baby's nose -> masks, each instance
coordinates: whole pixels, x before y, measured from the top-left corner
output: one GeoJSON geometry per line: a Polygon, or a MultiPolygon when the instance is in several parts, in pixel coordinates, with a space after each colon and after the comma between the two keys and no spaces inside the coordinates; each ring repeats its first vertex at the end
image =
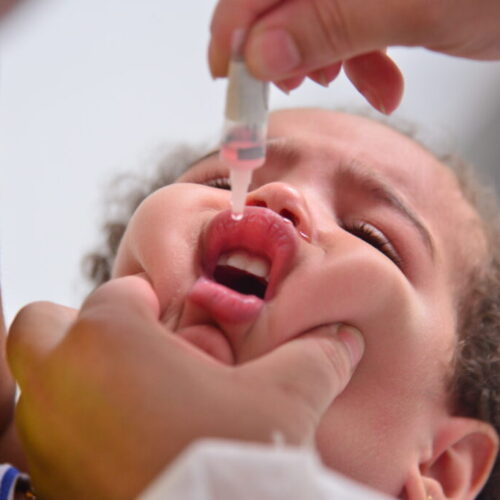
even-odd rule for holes
{"type": "Polygon", "coordinates": [[[293,186],[283,182],[273,182],[262,185],[248,194],[246,204],[249,206],[256,206],[265,207],[273,211],[291,222],[295,227],[301,236],[310,242],[312,234],[311,220],[307,206],[304,198],[300,191],[293,186]]]}

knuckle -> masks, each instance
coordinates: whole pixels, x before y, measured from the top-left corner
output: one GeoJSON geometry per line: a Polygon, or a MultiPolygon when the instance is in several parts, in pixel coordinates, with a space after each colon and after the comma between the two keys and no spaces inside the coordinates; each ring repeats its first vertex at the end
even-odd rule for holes
{"type": "Polygon", "coordinates": [[[104,330],[104,320],[98,316],[86,314],[82,314],[74,323],[68,334],[72,338],[73,342],[90,342],[104,330]]]}
{"type": "Polygon", "coordinates": [[[83,311],[72,325],[66,336],[68,340],[67,347],[71,346],[71,350],[81,355],[94,353],[98,350],[106,351],[108,349],[112,349],[116,342],[116,335],[121,334],[126,326],[121,319],[110,316],[106,310],[100,310],[96,308],[91,311],[83,311]]]}
{"type": "Polygon", "coordinates": [[[314,0],[312,3],[313,8],[315,9],[320,31],[324,38],[324,42],[328,51],[333,55],[338,55],[341,59],[347,54],[351,54],[353,45],[349,20],[345,6],[346,2],[335,0],[314,0]]]}
{"type": "Polygon", "coordinates": [[[50,309],[56,305],[52,303],[45,301],[38,301],[29,304],[20,309],[13,321],[12,327],[16,329],[21,327],[27,323],[33,323],[39,320],[40,317],[46,314],[48,309],[50,309]]]}
{"type": "Polygon", "coordinates": [[[431,42],[434,34],[442,31],[443,20],[449,17],[450,8],[447,0],[418,0],[415,6],[415,2],[409,2],[406,18],[411,25],[405,30],[405,34],[410,38],[405,42],[409,45],[420,45],[422,39],[426,39],[431,42]]]}
{"type": "Polygon", "coordinates": [[[418,16],[416,18],[417,25],[423,28],[428,29],[441,24],[442,22],[450,12],[450,6],[448,0],[419,0],[417,7],[411,11],[418,16]]]}
{"type": "Polygon", "coordinates": [[[9,329],[9,333],[7,337],[7,351],[14,349],[19,345],[22,344],[25,339],[25,334],[34,330],[36,330],[36,326],[49,311],[56,307],[55,303],[44,301],[38,301],[29,304],[20,309],[16,315],[9,329]]]}
{"type": "Polygon", "coordinates": [[[333,371],[340,385],[343,387],[348,381],[352,371],[351,366],[350,358],[346,348],[341,341],[330,338],[323,338],[319,339],[319,345],[324,356],[323,359],[333,371]]]}

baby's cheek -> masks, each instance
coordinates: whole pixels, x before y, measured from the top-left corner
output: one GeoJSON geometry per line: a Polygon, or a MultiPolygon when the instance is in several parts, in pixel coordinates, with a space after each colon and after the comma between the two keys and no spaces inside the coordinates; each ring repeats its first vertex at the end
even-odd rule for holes
{"type": "Polygon", "coordinates": [[[129,223],[118,253],[113,273],[115,277],[145,272],[152,283],[159,299],[162,311],[179,309],[187,292],[200,272],[199,265],[200,235],[204,225],[215,212],[216,201],[209,197],[210,191],[205,188],[187,184],[175,184],[158,190],[143,201],[134,214],[129,223]]]}
{"type": "Polygon", "coordinates": [[[351,324],[359,329],[365,337],[366,349],[365,359],[376,359],[375,367],[388,364],[396,368],[400,361],[404,364],[414,355],[422,354],[426,348],[426,338],[435,327],[436,316],[433,312],[435,305],[414,286],[396,265],[382,255],[380,256],[369,248],[358,248],[330,260],[315,271],[317,279],[312,282],[316,288],[314,295],[318,298],[310,305],[316,309],[317,316],[323,315],[322,322],[341,321],[351,324]]]}
{"type": "MultiPolygon", "coordinates": [[[[419,444],[420,432],[443,391],[441,365],[446,365],[446,336],[450,326],[437,303],[428,296],[421,294],[391,262],[365,257],[357,262],[357,273],[347,265],[343,271],[351,276],[348,301],[346,292],[344,307],[349,320],[362,331],[365,339],[365,353],[347,388],[334,402],[325,415],[316,439],[322,456],[327,465],[358,480],[392,495],[397,495],[411,464],[412,453],[419,444]]],[[[336,272],[338,279],[343,273],[336,272]]],[[[335,288],[340,297],[340,288],[335,288]]]]}
{"type": "Polygon", "coordinates": [[[414,317],[420,314],[420,299],[416,290],[397,266],[389,259],[376,250],[366,245],[348,248],[342,255],[330,257],[323,267],[321,279],[328,284],[331,307],[342,313],[345,321],[350,321],[361,330],[365,327],[370,330],[379,325],[389,329],[399,328],[412,322],[414,317]]]}
{"type": "Polygon", "coordinates": [[[438,337],[450,328],[445,322],[446,315],[441,314],[436,298],[422,293],[413,285],[401,271],[388,260],[365,259],[365,263],[355,279],[356,283],[357,299],[351,304],[352,322],[364,333],[366,346],[365,355],[365,366],[371,370],[370,376],[387,389],[393,384],[395,390],[403,390],[414,382],[414,377],[425,377],[425,370],[421,370],[422,362],[440,343],[438,337]]]}
{"type": "Polygon", "coordinates": [[[380,259],[373,259],[370,261],[366,261],[354,279],[356,284],[355,288],[357,292],[358,303],[353,305],[355,309],[353,313],[359,322],[359,326],[366,326],[371,329],[378,327],[392,331],[409,328],[421,319],[420,317],[423,312],[421,298],[417,291],[403,274],[392,262],[380,259]]]}
{"type": "Polygon", "coordinates": [[[383,332],[400,332],[414,323],[418,324],[422,311],[420,296],[403,274],[390,260],[370,249],[351,247],[341,248],[339,243],[337,251],[329,254],[319,249],[313,254],[287,277],[278,292],[276,312],[281,329],[304,331],[325,324],[340,322],[349,323],[361,330],[369,340],[383,332]]]}
{"type": "Polygon", "coordinates": [[[114,279],[131,275],[135,275],[143,271],[142,267],[132,253],[128,241],[127,233],[125,233],[124,237],[123,237],[117,252],[111,271],[111,278],[114,279]]]}

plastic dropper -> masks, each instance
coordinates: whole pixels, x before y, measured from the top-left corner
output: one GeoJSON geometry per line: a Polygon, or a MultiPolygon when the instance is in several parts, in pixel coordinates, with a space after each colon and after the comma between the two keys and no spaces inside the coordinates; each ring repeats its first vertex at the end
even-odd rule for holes
{"type": "Polygon", "coordinates": [[[247,70],[243,56],[243,49],[245,37],[245,30],[237,30],[233,36],[226,98],[224,130],[220,150],[220,160],[230,168],[232,217],[237,220],[243,219],[244,206],[253,171],[265,163],[269,84],[253,77],[247,70]]]}

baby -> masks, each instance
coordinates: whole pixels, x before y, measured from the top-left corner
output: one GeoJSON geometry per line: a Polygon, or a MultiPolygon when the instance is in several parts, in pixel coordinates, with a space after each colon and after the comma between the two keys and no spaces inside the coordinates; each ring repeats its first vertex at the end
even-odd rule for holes
{"type": "Polygon", "coordinates": [[[417,498],[420,484],[436,498],[498,499],[500,464],[496,461],[500,423],[500,280],[500,261],[497,216],[473,198],[448,166],[410,138],[370,119],[317,109],[296,109],[273,113],[270,120],[267,164],[254,173],[243,221],[230,219],[228,170],[213,152],[191,164],[170,186],[161,178],[127,223],[109,223],[109,252],[93,256],[91,271],[98,284],[108,279],[137,274],[149,277],[160,302],[164,325],[224,364],[239,364],[261,356],[287,341],[324,324],[343,323],[353,325],[364,334],[365,354],[349,385],[327,411],[316,434],[317,449],[325,465],[371,487],[398,498],[417,498]]]}

